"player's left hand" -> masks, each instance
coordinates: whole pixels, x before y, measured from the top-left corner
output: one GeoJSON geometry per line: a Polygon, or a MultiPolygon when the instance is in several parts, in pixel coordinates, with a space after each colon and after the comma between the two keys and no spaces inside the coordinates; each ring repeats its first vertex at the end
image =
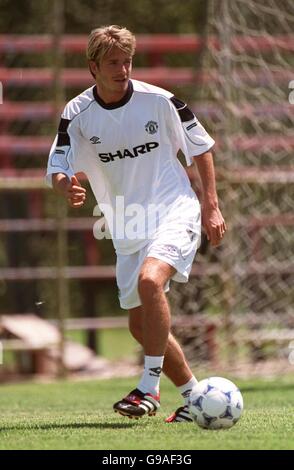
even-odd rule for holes
{"type": "Polygon", "coordinates": [[[208,239],[213,246],[217,246],[220,244],[223,237],[227,229],[227,227],[221,212],[219,208],[212,208],[209,206],[204,205],[202,208],[202,223],[208,239]]]}

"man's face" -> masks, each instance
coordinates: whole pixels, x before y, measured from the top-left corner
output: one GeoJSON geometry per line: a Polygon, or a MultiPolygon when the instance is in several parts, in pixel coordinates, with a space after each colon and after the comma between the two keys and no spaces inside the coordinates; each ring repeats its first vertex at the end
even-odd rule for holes
{"type": "Polygon", "coordinates": [[[132,57],[128,54],[116,47],[113,47],[103,58],[98,66],[92,62],[91,65],[92,70],[96,73],[96,79],[98,87],[98,92],[102,99],[109,101],[117,101],[121,99],[127,91],[132,65],[132,57]]]}

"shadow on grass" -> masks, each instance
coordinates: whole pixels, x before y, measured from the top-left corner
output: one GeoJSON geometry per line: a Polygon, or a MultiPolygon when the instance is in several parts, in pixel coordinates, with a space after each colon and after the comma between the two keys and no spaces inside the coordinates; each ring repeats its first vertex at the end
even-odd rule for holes
{"type": "Polygon", "coordinates": [[[35,430],[44,430],[49,431],[47,430],[62,429],[101,429],[127,429],[132,427],[137,424],[133,422],[131,423],[66,423],[59,424],[55,423],[41,424],[30,425],[30,424],[25,425],[25,424],[21,425],[17,424],[14,426],[0,426],[0,432],[20,430],[28,430],[26,431],[35,430]]]}

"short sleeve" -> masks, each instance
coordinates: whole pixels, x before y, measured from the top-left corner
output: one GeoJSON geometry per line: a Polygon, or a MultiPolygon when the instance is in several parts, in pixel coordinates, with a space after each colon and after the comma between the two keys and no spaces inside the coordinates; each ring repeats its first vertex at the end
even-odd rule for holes
{"type": "Polygon", "coordinates": [[[76,157],[79,153],[79,149],[82,148],[83,143],[77,123],[77,119],[68,119],[68,113],[66,112],[67,108],[65,108],[60,121],[57,134],[51,147],[48,160],[46,179],[46,183],[50,186],[52,186],[52,174],[59,173],[63,173],[70,179],[73,175],[79,171],[76,162],[76,157]]]}
{"type": "Polygon", "coordinates": [[[180,122],[181,131],[178,130],[179,133],[180,147],[184,154],[188,165],[191,164],[191,158],[203,154],[212,148],[215,142],[198,120],[195,115],[184,102],[173,97],[169,100],[172,102],[173,106],[177,113],[178,117],[178,125],[180,122]]]}

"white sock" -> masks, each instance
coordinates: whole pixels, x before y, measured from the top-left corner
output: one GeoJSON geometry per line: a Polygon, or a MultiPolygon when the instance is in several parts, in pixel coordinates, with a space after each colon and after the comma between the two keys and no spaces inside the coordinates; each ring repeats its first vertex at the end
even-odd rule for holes
{"type": "Polygon", "coordinates": [[[193,375],[192,378],[185,384],[181,386],[177,387],[185,401],[185,405],[188,405],[189,396],[190,396],[192,389],[192,388],[196,386],[198,382],[196,378],[193,375]]]}
{"type": "Polygon", "coordinates": [[[144,393],[150,393],[153,395],[159,395],[159,389],[160,377],[162,369],[163,364],[164,356],[144,356],[144,371],[139,384],[137,388],[144,393]]]}

